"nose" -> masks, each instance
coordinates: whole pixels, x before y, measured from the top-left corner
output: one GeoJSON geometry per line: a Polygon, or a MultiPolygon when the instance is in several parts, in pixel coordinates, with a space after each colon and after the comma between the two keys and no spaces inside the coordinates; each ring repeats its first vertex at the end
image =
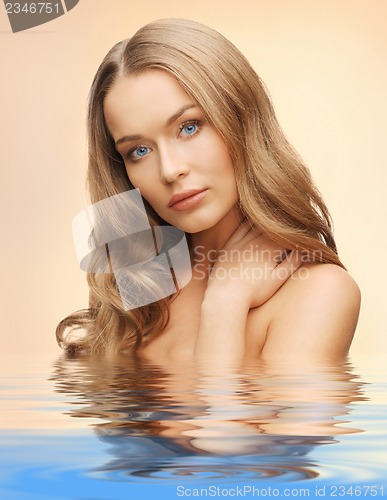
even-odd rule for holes
{"type": "Polygon", "coordinates": [[[189,171],[189,167],[186,160],[179,150],[178,146],[172,144],[164,145],[159,147],[160,163],[160,177],[162,182],[166,184],[173,182],[180,177],[187,175],[189,171]]]}

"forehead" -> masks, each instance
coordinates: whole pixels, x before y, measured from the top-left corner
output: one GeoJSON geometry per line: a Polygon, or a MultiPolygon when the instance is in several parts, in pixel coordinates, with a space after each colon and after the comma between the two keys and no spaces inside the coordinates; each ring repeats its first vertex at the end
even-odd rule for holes
{"type": "Polygon", "coordinates": [[[104,100],[104,112],[108,127],[113,126],[125,118],[127,120],[132,116],[134,122],[145,119],[147,115],[156,115],[164,119],[175,112],[176,109],[186,104],[194,103],[194,100],[189,96],[175,77],[163,70],[148,70],[137,75],[126,76],[119,78],[108,92],[104,100]]]}

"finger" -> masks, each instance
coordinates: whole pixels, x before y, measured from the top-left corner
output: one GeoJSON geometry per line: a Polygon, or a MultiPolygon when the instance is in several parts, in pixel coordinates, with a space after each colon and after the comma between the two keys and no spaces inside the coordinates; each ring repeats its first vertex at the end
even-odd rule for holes
{"type": "Polygon", "coordinates": [[[290,257],[290,255],[292,252],[292,250],[286,249],[280,250],[282,249],[278,249],[276,256],[274,260],[276,266],[280,265],[285,259],[290,257]]]}
{"type": "Polygon", "coordinates": [[[247,218],[244,218],[238,225],[237,227],[228,239],[223,246],[223,248],[229,245],[239,241],[245,237],[253,228],[247,218]]]}
{"type": "Polygon", "coordinates": [[[294,273],[302,264],[302,260],[301,255],[298,251],[293,251],[288,253],[282,262],[276,266],[272,273],[273,284],[277,284],[278,288],[290,278],[294,273]]]}
{"type": "Polygon", "coordinates": [[[271,265],[269,264],[266,268],[265,275],[266,279],[265,280],[260,288],[260,293],[254,297],[251,307],[256,307],[261,305],[269,299],[279,290],[301,265],[302,263],[301,255],[297,251],[293,251],[286,256],[285,260],[276,266],[271,265]]]}

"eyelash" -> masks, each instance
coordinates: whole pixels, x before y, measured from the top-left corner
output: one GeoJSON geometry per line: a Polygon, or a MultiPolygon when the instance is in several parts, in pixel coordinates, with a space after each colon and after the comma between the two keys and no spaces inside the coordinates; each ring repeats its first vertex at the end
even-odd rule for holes
{"type": "MultiPolygon", "coordinates": [[[[203,124],[204,123],[200,120],[188,120],[180,125],[179,128],[179,135],[184,129],[185,128],[191,125],[193,125],[197,126],[197,128],[192,134],[188,134],[185,138],[190,138],[196,135],[200,130],[203,124]]],[[[132,148],[126,153],[125,158],[126,161],[136,162],[140,160],[141,158],[134,159],[132,156],[135,151],[142,148],[151,149],[146,146],[137,145],[132,148]]],[[[145,154],[144,157],[146,156],[145,154]]]]}
{"type": "Polygon", "coordinates": [[[191,137],[197,134],[199,131],[201,127],[202,123],[200,120],[189,120],[180,125],[179,129],[179,133],[180,133],[184,130],[183,129],[191,125],[195,125],[198,127],[196,131],[193,133],[188,135],[188,137],[191,137]]]}

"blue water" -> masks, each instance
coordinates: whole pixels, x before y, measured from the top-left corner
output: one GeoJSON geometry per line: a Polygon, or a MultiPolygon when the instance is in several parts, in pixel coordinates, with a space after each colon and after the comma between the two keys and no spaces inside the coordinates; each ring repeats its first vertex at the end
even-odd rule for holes
{"type": "Polygon", "coordinates": [[[386,409],[387,379],[383,363],[367,362],[361,365],[350,363],[281,370],[258,366],[222,373],[193,372],[183,367],[161,367],[123,357],[113,360],[14,356],[4,361],[1,368],[0,397],[1,420],[0,497],[9,500],[71,499],[78,500],[119,500],[135,498],[241,497],[376,498],[387,497],[387,456],[386,409]]]}

